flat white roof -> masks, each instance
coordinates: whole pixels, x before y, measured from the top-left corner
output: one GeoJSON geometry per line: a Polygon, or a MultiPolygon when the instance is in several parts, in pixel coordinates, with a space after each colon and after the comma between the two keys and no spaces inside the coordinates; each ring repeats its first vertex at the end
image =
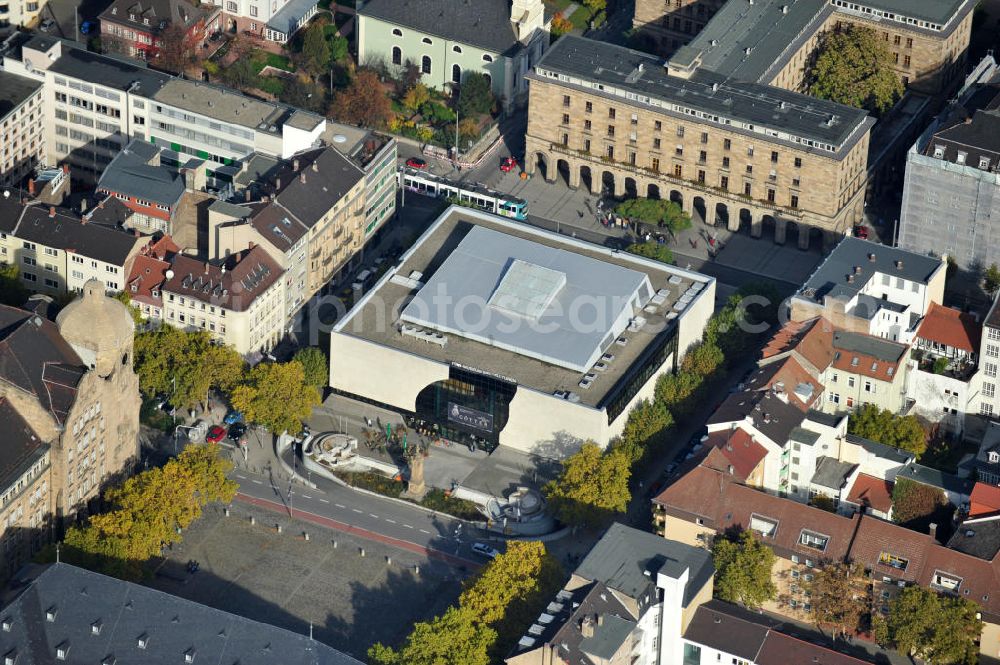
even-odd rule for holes
{"type": "Polygon", "coordinates": [[[590,369],[625,329],[635,314],[655,295],[647,275],[642,272],[482,226],[474,226],[399,315],[401,320],[443,333],[457,335],[583,373],[590,369]]]}

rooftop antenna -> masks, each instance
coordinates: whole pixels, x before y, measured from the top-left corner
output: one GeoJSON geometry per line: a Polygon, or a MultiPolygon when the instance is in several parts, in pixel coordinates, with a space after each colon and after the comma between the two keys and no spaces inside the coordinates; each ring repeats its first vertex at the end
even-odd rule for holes
{"type": "Polygon", "coordinates": [[[60,563],[60,553],[61,543],[57,543],[55,548],[56,554],[56,563],[60,563]]]}
{"type": "Polygon", "coordinates": [[[309,623],[309,638],[311,642],[313,639],[313,625],[311,621],[309,623]]]}

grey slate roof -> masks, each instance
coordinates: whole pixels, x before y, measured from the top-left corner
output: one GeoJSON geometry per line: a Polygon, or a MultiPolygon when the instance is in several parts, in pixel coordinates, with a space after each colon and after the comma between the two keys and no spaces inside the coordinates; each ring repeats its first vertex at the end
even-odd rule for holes
{"type": "Polygon", "coordinates": [[[925,154],[934,155],[939,145],[944,148],[942,159],[956,164],[959,152],[965,153],[964,165],[979,168],[980,158],[989,159],[989,166],[986,170],[996,172],[1000,166],[1000,110],[995,109],[990,111],[979,110],[975,112],[968,122],[961,122],[936,132],[927,145],[925,154]]]}
{"type": "Polygon", "coordinates": [[[878,272],[921,283],[926,285],[937,270],[942,269],[942,260],[853,237],[844,237],[808,279],[795,296],[821,303],[826,295],[837,295],[847,298],[854,297],[878,272]],[[847,274],[853,274],[853,282],[847,282],[847,274]],[[855,273],[855,267],[860,267],[860,271],[855,273]],[[874,261],[869,256],[874,254],[874,261]]]}
{"type": "Polygon", "coordinates": [[[595,626],[593,636],[581,639],[579,646],[580,651],[606,661],[611,659],[636,627],[636,622],[611,614],[607,614],[602,617],[600,625],[595,626]]]}
{"type": "Polygon", "coordinates": [[[141,240],[135,236],[124,232],[112,230],[104,226],[86,224],[73,214],[64,210],[57,209],[54,217],[50,217],[48,208],[37,205],[28,205],[25,210],[13,234],[20,239],[67,251],[71,251],[80,255],[115,265],[122,266],[133,249],[141,240]]]}
{"type": "Polygon", "coordinates": [[[716,648],[746,661],[753,662],[764,643],[771,626],[763,622],[769,622],[769,617],[762,615],[753,622],[732,613],[731,606],[716,600],[712,600],[698,608],[683,635],[685,639],[698,644],[716,648]]]}
{"type": "Polygon", "coordinates": [[[124,149],[120,151],[106,168],[100,178],[97,188],[140,198],[147,201],[172,207],[179,202],[185,191],[184,179],[167,167],[150,165],[150,161],[158,154],[159,149],[155,146],[139,139],[133,139],[124,149]]]}
{"type": "Polygon", "coordinates": [[[832,347],[838,351],[842,352],[866,355],[888,363],[897,363],[909,348],[905,345],[893,342],[886,339],[849,331],[837,331],[833,333],[832,347]]]}
{"type": "Polygon", "coordinates": [[[979,522],[959,525],[947,543],[947,547],[991,562],[1000,550],[1000,520],[984,520],[979,522]]]}
{"type": "Polygon", "coordinates": [[[706,550],[663,538],[651,533],[635,529],[616,522],[612,524],[575,570],[575,574],[588,580],[598,581],[634,599],[640,598],[651,585],[655,584],[656,574],[660,572],[669,577],[676,579],[686,570],[690,570],[683,603],[684,608],[714,573],[714,568],[710,552],[706,550]]]}
{"type": "MultiPolygon", "coordinates": [[[[836,146],[838,156],[855,143],[874,122],[865,111],[766,85],[741,81],[699,68],[688,80],[668,75],[661,58],[608,43],[565,34],[546,52],[528,77],[556,84],[560,81],[538,73],[541,69],[578,78],[656,101],[650,108],[658,112],[683,118],[689,116],[664,108],[664,104],[692,108],[714,117],[732,119],[727,129],[753,136],[761,135],[742,128],[739,123],[786,132],[806,140],[836,146]]],[[[787,140],[786,144],[806,150],[808,145],[787,140]]],[[[593,94],[595,88],[582,88],[593,94]]],[[[630,99],[629,104],[643,104],[630,99]]],[[[781,141],[772,136],[767,141],[781,141]]],[[[608,93],[610,99],[619,98],[608,93]]],[[[562,81],[561,85],[573,85],[562,81]]]]}
{"type": "Polygon", "coordinates": [[[362,17],[370,17],[452,41],[468,44],[493,53],[504,54],[515,51],[519,46],[510,18],[510,0],[477,0],[473,3],[466,0],[369,0],[358,13],[362,17]]]}
{"type": "Polygon", "coordinates": [[[89,224],[97,224],[109,228],[119,230],[130,217],[135,213],[116,197],[109,195],[86,211],[83,216],[89,224]]]}
{"type": "Polygon", "coordinates": [[[811,480],[812,484],[838,491],[844,487],[847,478],[857,465],[839,461],[835,458],[827,456],[820,456],[817,460],[816,469],[811,480]]]}
{"type": "Polygon", "coordinates": [[[837,427],[841,420],[845,416],[841,415],[824,413],[816,410],[810,409],[807,414],[807,420],[829,427],[837,427]]]}
{"type": "Polygon", "coordinates": [[[362,169],[334,148],[328,147],[302,154],[299,176],[286,177],[276,199],[282,206],[310,228],[353,188],[365,175],[362,169]]]}
{"type": "MultiPolygon", "coordinates": [[[[103,55],[81,49],[73,42],[62,40],[61,56],[49,66],[48,71],[87,81],[97,81],[104,86],[124,91],[131,88],[134,93],[146,96],[154,95],[171,77],[167,74],[149,69],[137,61],[111,55],[103,55]]],[[[54,42],[53,38],[35,38],[26,43],[27,48],[37,46],[46,48],[54,42]]]]}
{"type": "Polygon", "coordinates": [[[0,119],[4,118],[9,113],[30,98],[41,86],[41,82],[4,71],[0,71],[0,119]]]}
{"type": "Polygon", "coordinates": [[[972,3],[967,0],[869,0],[861,4],[891,12],[943,25],[961,9],[964,4],[967,10],[972,3]]]}
{"type": "Polygon", "coordinates": [[[868,439],[851,434],[846,434],[846,441],[862,447],[869,452],[877,456],[894,461],[902,465],[912,461],[914,457],[913,454],[901,449],[893,447],[868,439]]]}
{"type": "Polygon", "coordinates": [[[267,27],[273,30],[279,31],[289,37],[294,34],[302,18],[318,5],[317,0],[289,0],[267,23],[267,27]]]}
{"type": "Polygon", "coordinates": [[[911,462],[898,472],[896,479],[905,478],[963,496],[968,497],[973,489],[974,481],[915,463],[911,462]]]}
{"type": "Polygon", "coordinates": [[[116,665],[175,665],[185,662],[185,654],[192,653],[194,663],[257,665],[360,665],[359,661],[300,634],[253,621],[135,584],[122,581],[62,563],[55,563],[46,569],[9,605],[0,612],[3,621],[11,621],[11,631],[0,633],[0,653],[17,652],[17,665],[48,665],[56,662],[56,647],[68,647],[66,663],[101,664],[110,656],[116,665]],[[145,639],[145,648],[138,647],[140,638],[145,639]],[[46,620],[49,611],[54,614],[53,621],[46,620]]]}
{"type": "Polygon", "coordinates": [[[793,430],[799,427],[805,418],[805,412],[773,395],[769,389],[765,391],[745,391],[732,394],[714,411],[706,424],[740,422],[748,417],[752,420],[754,428],[780,446],[787,442],[793,430]]]}

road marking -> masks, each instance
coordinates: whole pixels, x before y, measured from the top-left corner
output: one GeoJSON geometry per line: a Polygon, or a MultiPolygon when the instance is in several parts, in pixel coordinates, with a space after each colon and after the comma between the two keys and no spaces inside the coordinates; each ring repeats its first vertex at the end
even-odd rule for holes
{"type": "Polygon", "coordinates": [[[389,523],[395,524],[398,523],[394,520],[386,518],[385,522],[386,521],[389,523]]]}
{"type": "Polygon", "coordinates": [[[408,528],[413,529],[414,527],[408,524],[403,524],[404,527],[408,528]]]}
{"type": "Polygon", "coordinates": [[[378,519],[379,517],[379,516],[375,514],[369,513],[369,516],[374,517],[372,518],[378,519]]]}
{"type": "Polygon", "coordinates": [[[246,476],[239,474],[233,474],[238,478],[246,480],[246,476]]]}
{"type": "Polygon", "coordinates": [[[252,479],[252,482],[256,484],[261,485],[263,484],[262,481],[256,479],[252,479]]]}
{"type": "Polygon", "coordinates": [[[304,498],[309,499],[313,498],[309,495],[303,495],[305,494],[301,495],[304,498]]]}
{"type": "Polygon", "coordinates": [[[352,508],[353,512],[360,514],[364,511],[362,511],[360,510],[355,508],[352,508]]]}
{"type": "Polygon", "coordinates": [[[419,531],[425,534],[430,534],[430,532],[424,529],[419,529],[419,531]]]}
{"type": "Polygon", "coordinates": [[[319,501],[325,503],[330,503],[329,500],[328,500],[321,498],[320,497],[319,501]]]}
{"type": "MultiPolygon", "coordinates": [[[[346,507],[345,506],[341,504],[337,503],[333,504],[337,507],[342,509],[346,507]]],[[[358,512],[360,512],[359,510],[358,512]]]]}

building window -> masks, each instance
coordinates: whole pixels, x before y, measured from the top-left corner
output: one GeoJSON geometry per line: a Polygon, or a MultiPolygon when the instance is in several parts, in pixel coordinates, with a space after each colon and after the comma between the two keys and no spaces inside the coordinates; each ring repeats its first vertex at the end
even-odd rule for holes
{"type": "Polygon", "coordinates": [[[882,551],[879,557],[879,563],[903,571],[905,571],[908,565],[908,561],[907,559],[882,551]]]}
{"type": "Polygon", "coordinates": [[[422,43],[429,45],[430,45],[433,43],[431,39],[426,37],[425,36],[422,40],[422,43]]]}
{"type": "Polygon", "coordinates": [[[651,169],[655,172],[659,172],[660,163],[658,158],[652,158],[651,163],[651,169]]]}
{"type": "Polygon", "coordinates": [[[680,165],[674,165],[674,176],[678,178],[682,178],[682,166],[680,165]]]}
{"type": "Polygon", "coordinates": [[[684,137],[685,129],[683,126],[678,126],[676,131],[676,135],[679,137],[683,138],[684,137]]]}
{"type": "Polygon", "coordinates": [[[658,120],[654,122],[654,131],[658,132],[662,130],[662,122],[658,120]]]}
{"type": "Polygon", "coordinates": [[[392,49],[392,63],[395,65],[402,65],[402,55],[401,48],[395,45],[392,49]]]}
{"type": "Polygon", "coordinates": [[[907,55],[904,55],[904,67],[910,67],[911,61],[911,56],[907,55]]]}
{"type": "Polygon", "coordinates": [[[771,154],[771,162],[773,163],[777,163],[779,158],[779,153],[776,151],[772,151],[771,154]]]}
{"type": "Polygon", "coordinates": [[[912,48],[913,44],[913,39],[911,38],[907,38],[906,41],[906,48],[912,48]]]}
{"type": "Polygon", "coordinates": [[[616,109],[614,108],[609,108],[608,111],[608,115],[609,119],[615,119],[616,115],[616,109]]]}
{"type": "Polygon", "coordinates": [[[728,191],[729,177],[724,175],[720,177],[720,188],[723,190],[728,191]]]}
{"type": "Polygon", "coordinates": [[[404,36],[401,30],[397,28],[392,29],[392,34],[395,36],[400,37],[404,36]]]}
{"type": "Polygon", "coordinates": [[[584,131],[590,132],[592,128],[592,124],[591,120],[587,119],[584,122],[584,131]]]}
{"type": "Polygon", "coordinates": [[[488,54],[483,54],[482,59],[484,62],[491,63],[493,62],[493,57],[488,54]]]}
{"type": "Polygon", "coordinates": [[[957,591],[961,585],[963,579],[958,577],[936,570],[932,579],[932,585],[949,591],[957,591]]]}
{"type": "Polygon", "coordinates": [[[606,151],[606,155],[609,160],[613,161],[614,159],[614,146],[608,145],[606,151]]]}
{"type": "Polygon", "coordinates": [[[993,416],[993,405],[990,403],[982,402],[980,408],[980,415],[989,416],[993,416]]]}
{"type": "Polygon", "coordinates": [[[986,344],[985,355],[989,357],[1000,357],[1000,345],[992,344],[986,344]]]}
{"type": "Polygon", "coordinates": [[[752,196],[752,187],[751,183],[748,182],[744,184],[744,195],[748,197],[752,196]]]}
{"type": "Polygon", "coordinates": [[[658,138],[654,138],[653,141],[653,149],[656,150],[660,150],[661,148],[661,140],[658,138]]]}
{"type": "Polygon", "coordinates": [[[431,74],[432,69],[431,66],[431,60],[430,56],[424,55],[421,60],[421,70],[422,74],[431,74]]]}
{"type": "Polygon", "coordinates": [[[608,125],[607,130],[607,136],[612,139],[615,135],[615,126],[613,125],[608,125]]]}
{"type": "Polygon", "coordinates": [[[729,169],[730,167],[730,159],[727,155],[727,157],[723,157],[722,166],[723,169],[729,169]]]}
{"type": "Polygon", "coordinates": [[[585,112],[590,114],[593,110],[593,106],[592,102],[588,101],[586,102],[585,103],[585,112]]]}
{"type": "Polygon", "coordinates": [[[790,207],[794,209],[799,207],[799,198],[798,196],[794,194],[790,196],[790,207]]]}
{"type": "Polygon", "coordinates": [[[571,99],[569,95],[564,95],[563,98],[563,107],[570,107],[571,103],[571,99]]]}
{"type": "Polygon", "coordinates": [[[873,385],[872,381],[866,380],[864,383],[864,391],[868,393],[872,393],[875,392],[874,387],[874,383],[873,385]]]}
{"type": "Polygon", "coordinates": [[[460,65],[456,64],[453,64],[452,71],[452,82],[456,84],[461,84],[461,75],[462,71],[460,65]]]}
{"type": "Polygon", "coordinates": [[[251,5],[249,8],[249,12],[251,17],[257,17],[258,15],[258,10],[256,6],[251,5]]]}
{"type": "Polygon", "coordinates": [[[755,531],[764,537],[773,537],[778,527],[778,521],[760,515],[752,514],[749,525],[751,530],[755,531]]]}
{"type": "Polygon", "coordinates": [[[994,363],[985,362],[984,365],[984,373],[986,377],[995,378],[997,375],[997,365],[994,363]]]}
{"type": "Polygon", "coordinates": [[[828,536],[811,531],[806,530],[802,530],[799,541],[801,545],[820,551],[825,551],[829,540],[828,536]]]}
{"type": "Polygon", "coordinates": [[[983,384],[983,393],[984,397],[990,398],[994,398],[995,394],[995,384],[987,382],[983,384]]]}
{"type": "Polygon", "coordinates": [[[776,193],[774,189],[768,188],[767,191],[767,201],[771,203],[775,203],[775,199],[776,193]]]}

